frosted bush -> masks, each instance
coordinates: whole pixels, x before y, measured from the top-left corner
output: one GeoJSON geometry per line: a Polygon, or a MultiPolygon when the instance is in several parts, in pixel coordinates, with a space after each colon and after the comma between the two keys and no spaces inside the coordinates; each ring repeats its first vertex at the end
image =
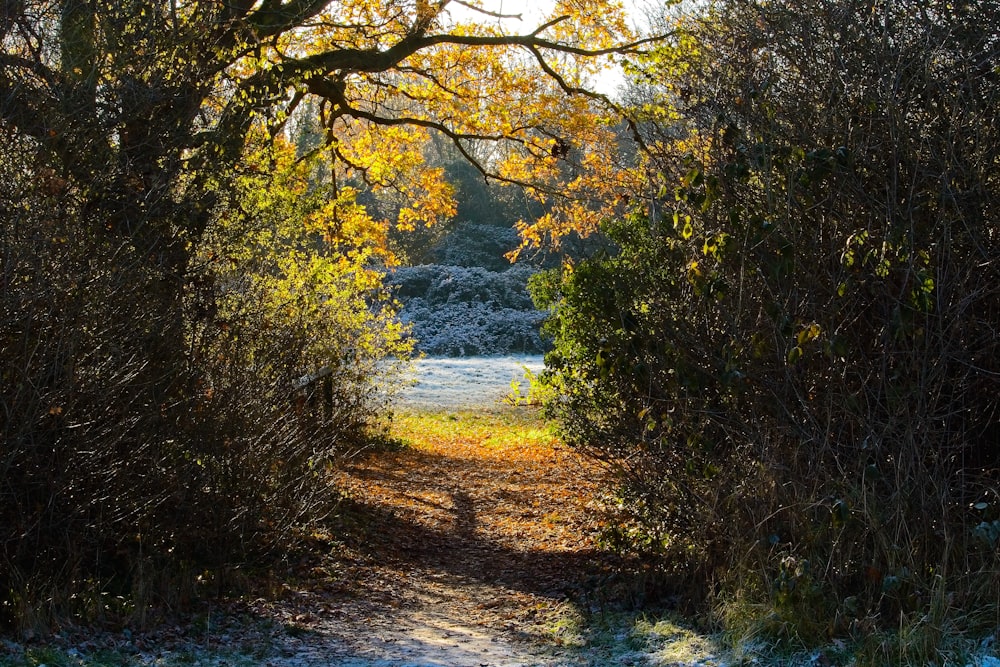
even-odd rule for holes
{"type": "Polygon", "coordinates": [[[516,266],[502,272],[495,272],[479,267],[464,267],[444,265],[424,265],[397,269],[390,277],[390,282],[397,287],[397,295],[403,304],[399,318],[412,325],[418,349],[428,354],[448,356],[492,355],[514,353],[540,353],[546,349],[539,332],[544,315],[535,309],[526,290],[527,279],[533,272],[532,268],[516,266]]]}
{"type": "Polygon", "coordinates": [[[527,278],[536,271],[528,266],[515,266],[505,271],[496,272],[480,267],[466,267],[446,265],[422,265],[399,268],[390,275],[390,282],[398,287],[397,296],[405,303],[413,297],[420,297],[435,305],[459,302],[494,302],[500,306],[524,310],[535,310],[526,289],[527,278]]]}
{"type": "Polygon", "coordinates": [[[445,265],[470,266],[478,266],[502,270],[507,262],[503,257],[506,253],[518,247],[520,240],[518,233],[511,225],[493,225],[468,222],[462,224],[456,232],[451,234],[438,243],[433,250],[433,258],[445,265]]]}

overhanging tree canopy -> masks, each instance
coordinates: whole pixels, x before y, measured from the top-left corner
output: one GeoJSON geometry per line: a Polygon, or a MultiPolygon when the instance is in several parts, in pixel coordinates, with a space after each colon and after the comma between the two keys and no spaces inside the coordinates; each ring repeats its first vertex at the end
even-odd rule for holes
{"type": "Polygon", "coordinates": [[[212,191],[221,172],[238,161],[251,126],[260,122],[276,133],[307,98],[314,98],[340,169],[364,175],[373,186],[401,188],[414,203],[401,215],[400,223],[430,222],[443,212],[441,173],[420,171],[419,145],[429,130],[447,135],[487,175],[538,186],[564,170],[562,147],[598,140],[594,95],[577,94],[602,57],[636,49],[617,2],[559,2],[549,20],[520,35],[507,32],[503,18],[480,2],[381,0],[322,1],[306,0],[115,2],[99,0],[5,2],[0,10],[0,113],[7,132],[27,138],[39,155],[39,176],[50,180],[55,191],[78,198],[88,219],[128,237],[144,252],[155,249],[170,273],[184,271],[184,245],[200,237],[212,213],[212,191]],[[504,147],[492,153],[477,145],[484,139],[504,147]],[[471,22],[456,21],[453,8],[473,17],[471,22]]]}
{"type": "Polygon", "coordinates": [[[141,573],[180,563],[216,565],[272,548],[307,516],[321,516],[310,499],[329,497],[320,472],[328,452],[348,447],[379,405],[366,374],[401,345],[394,327],[374,270],[387,227],[431,223],[454,208],[442,172],[425,167],[421,145],[433,132],[448,139],[485,174],[535,188],[539,196],[566,195],[567,213],[596,216],[604,200],[584,198],[613,182],[604,151],[614,147],[607,104],[581,88],[602,57],[636,48],[613,1],[559,2],[550,17],[514,35],[485,2],[380,0],[213,0],[7,0],[0,4],[0,339],[0,623],[17,607],[10,598],[31,600],[36,577],[73,600],[79,591],[131,572],[142,589],[141,573]],[[290,394],[293,379],[325,366],[339,370],[319,412],[290,394]],[[380,220],[361,206],[363,188],[397,191],[390,220],[380,220]]]}

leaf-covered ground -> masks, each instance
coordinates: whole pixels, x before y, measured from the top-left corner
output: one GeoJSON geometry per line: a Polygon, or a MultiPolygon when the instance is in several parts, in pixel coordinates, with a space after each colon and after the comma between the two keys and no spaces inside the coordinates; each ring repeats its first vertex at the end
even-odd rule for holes
{"type": "Polygon", "coordinates": [[[617,618],[599,620],[607,606],[591,594],[615,564],[596,544],[601,514],[597,501],[603,470],[561,445],[530,410],[511,408],[485,411],[402,413],[395,418],[388,448],[371,452],[343,467],[334,481],[345,497],[334,532],[338,541],[335,557],[314,560],[314,581],[303,581],[295,604],[285,601],[265,611],[301,633],[295,647],[286,644],[284,659],[306,664],[369,667],[377,665],[447,666],[663,664],[652,655],[669,643],[682,648],[690,664],[715,664],[709,643],[675,627],[659,638],[652,625],[641,631],[617,618]]]}
{"type": "Polygon", "coordinates": [[[521,407],[478,412],[414,412],[397,415],[386,446],[356,457],[342,466],[332,482],[344,497],[327,533],[316,534],[296,554],[276,595],[207,611],[195,625],[169,626],[147,634],[114,633],[98,636],[66,635],[56,648],[10,644],[0,648],[0,665],[262,665],[369,667],[448,667],[667,664],[664,646],[682,647],[685,664],[717,664],[708,641],[673,626],[635,623],[635,616],[606,615],[608,607],[591,593],[615,564],[596,545],[600,516],[596,501],[602,470],[560,445],[533,413],[521,407]]]}
{"type": "Polygon", "coordinates": [[[347,586],[361,582],[360,596],[367,602],[378,601],[390,609],[424,607],[422,614],[432,610],[443,629],[441,639],[460,638],[473,645],[476,634],[496,645],[495,639],[530,640],[556,647],[565,641],[558,626],[567,599],[579,597],[586,579],[600,574],[601,563],[592,537],[597,526],[593,503],[601,472],[559,445],[538,423],[513,410],[502,414],[486,413],[401,415],[393,431],[405,446],[396,451],[376,453],[347,467],[337,482],[347,495],[344,531],[357,552],[354,562],[344,568],[341,580],[347,586]]]}

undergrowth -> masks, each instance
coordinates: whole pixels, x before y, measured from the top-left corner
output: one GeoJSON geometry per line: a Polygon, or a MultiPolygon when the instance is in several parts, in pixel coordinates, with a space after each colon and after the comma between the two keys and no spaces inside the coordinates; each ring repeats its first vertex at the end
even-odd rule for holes
{"type": "Polygon", "coordinates": [[[983,120],[999,102],[996,39],[984,20],[1000,11],[996,3],[976,1],[922,11],[917,3],[890,3],[875,15],[866,3],[778,2],[710,3],[680,20],[663,15],[677,30],[674,40],[640,63],[635,97],[657,101],[636,109],[641,131],[652,147],[642,203],[601,228],[616,248],[534,279],[533,294],[553,314],[546,327],[556,338],[543,378],[557,395],[546,404],[567,443],[614,466],[621,521],[611,536],[622,551],[643,558],[740,643],[762,642],[792,652],[841,641],[859,665],[953,663],[950,641],[995,633],[1000,615],[1000,385],[997,365],[1000,324],[1000,236],[997,231],[999,132],[983,120]]]}

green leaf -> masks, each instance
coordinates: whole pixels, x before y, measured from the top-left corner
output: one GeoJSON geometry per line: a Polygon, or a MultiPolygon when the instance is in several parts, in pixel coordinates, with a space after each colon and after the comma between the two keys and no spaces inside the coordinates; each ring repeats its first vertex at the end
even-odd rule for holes
{"type": "Polygon", "coordinates": [[[685,216],[685,223],[681,233],[683,239],[687,240],[691,238],[694,232],[693,226],[691,222],[691,216],[685,216]]]}
{"type": "Polygon", "coordinates": [[[789,352],[787,356],[787,360],[789,364],[794,364],[803,356],[803,351],[801,347],[795,345],[789,352]]]}
{"type": "Polygon", "coordinates": [[[703,183],[704,179],[703,174],[699,167],[694,167],[684,176],[684,182],[691,187],[698,187],[703,183]]]}

